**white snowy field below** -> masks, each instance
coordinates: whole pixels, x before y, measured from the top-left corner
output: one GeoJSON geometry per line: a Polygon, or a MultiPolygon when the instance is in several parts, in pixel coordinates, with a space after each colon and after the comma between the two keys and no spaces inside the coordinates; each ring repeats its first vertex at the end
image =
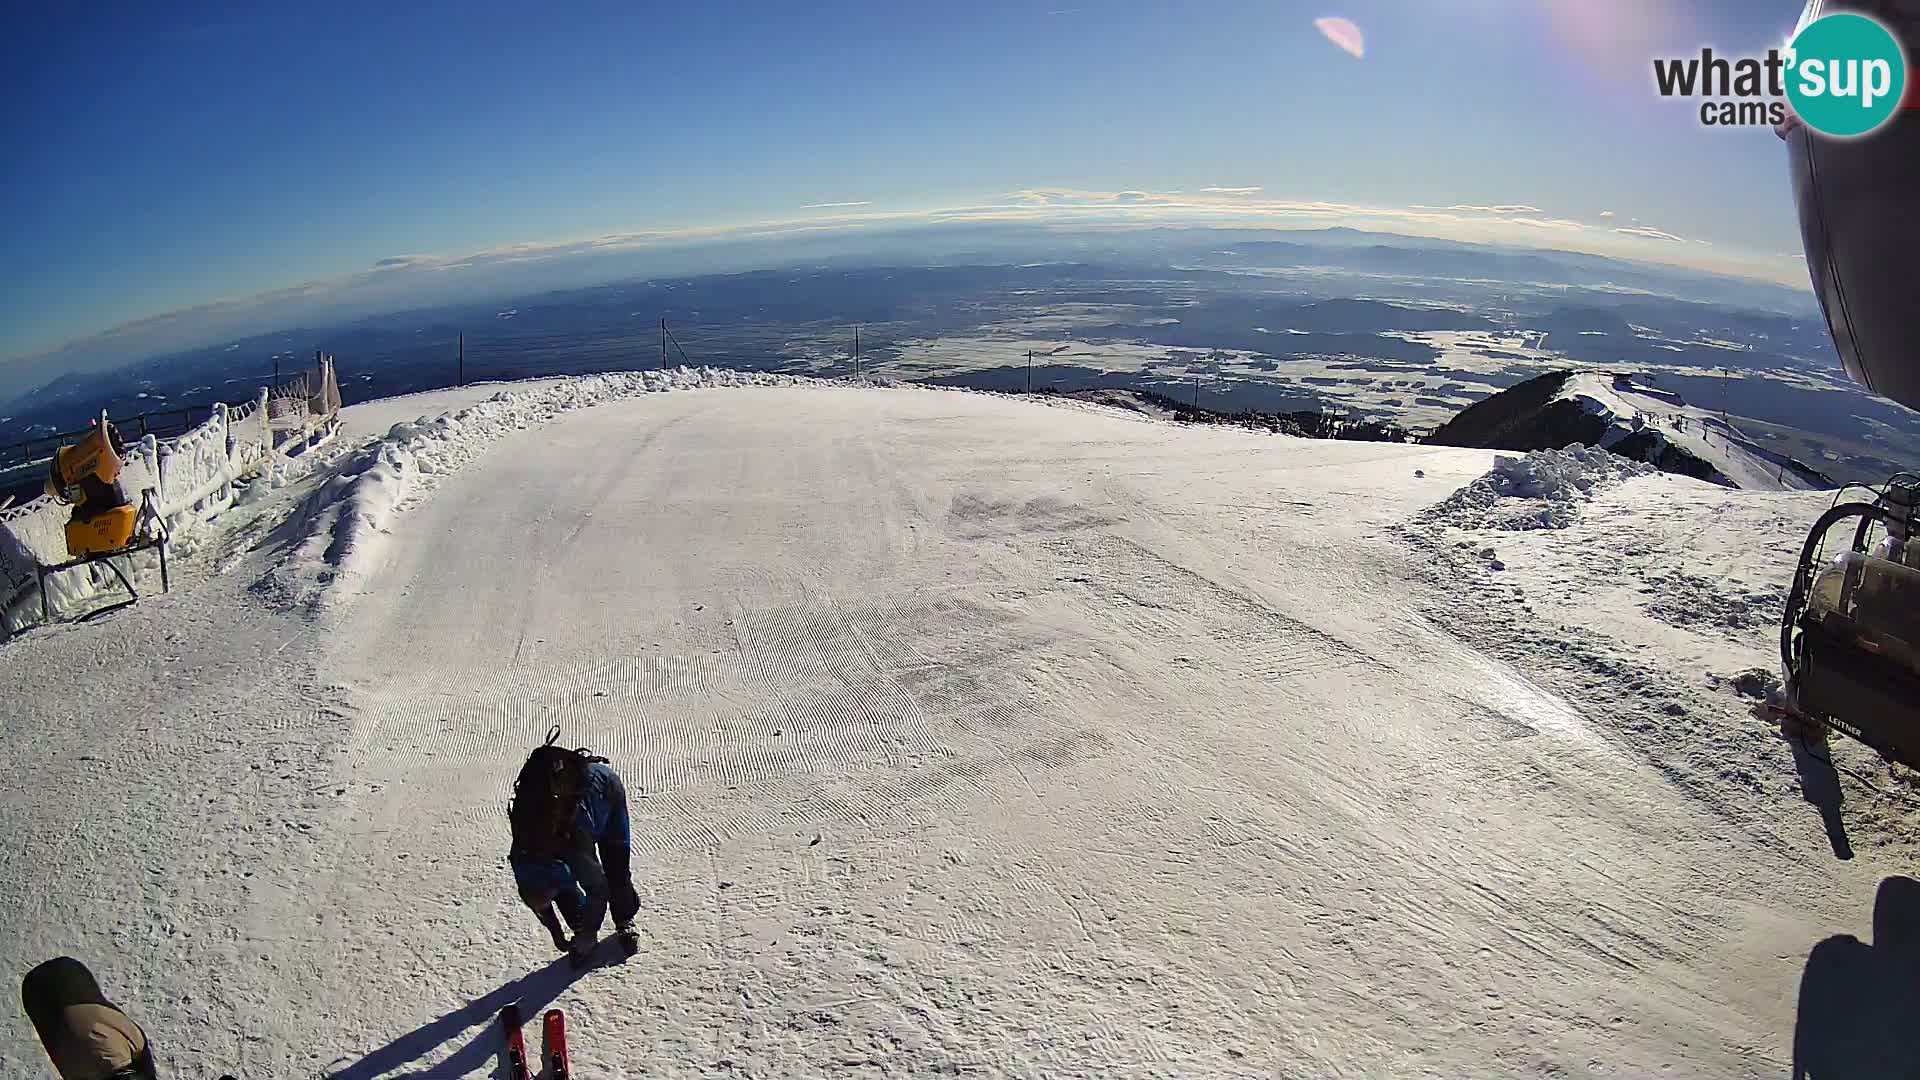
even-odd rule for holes
{"type": "MultiPolygon", "coordinates": [[[[1490,451],[1302,440],[982,394],[815,385],[680,389],[645,381],[500,388],[334,456],[321,476],[288,479],[183,558],[175,590],[95,621],[38,628],[2,647],[6,845],[0,848],[0,962],[15,975],[54,954],[82,957],[151,1034],[171,1077],[498,1076],[500,1006],[567,1009],[577,1075],[1460,1076],[1737,1076],[1897,1074],[1915,1059],[1920,1026],[1890,1015],[1882,991],[1914,976],[1870,931],[1916,918],[1875,895],[1913,856],[1912,794],[1865,754],[1836,743],[1853,858],[1840,859],[1783,743],[1732,688],[1741,671],[1772,666],[1772,611],[1822,494],[1741,491],[1581,463],[1515,465],[1454,501],[1495,463],[1490,451]],[[516,896],[505,864],[507,787],[526,753],[552,724],[620,769],[632,794],[642,950],[574,978],[516,896]],[[1520,494],[1564,509],[1490,513],[1520,494]]],[[[48,1075],[31,1029],[16,1011],[0,1035],[0,1075],[48,1075]]],[[[422,395],[364,431],[435,411],[422,395]]]]}

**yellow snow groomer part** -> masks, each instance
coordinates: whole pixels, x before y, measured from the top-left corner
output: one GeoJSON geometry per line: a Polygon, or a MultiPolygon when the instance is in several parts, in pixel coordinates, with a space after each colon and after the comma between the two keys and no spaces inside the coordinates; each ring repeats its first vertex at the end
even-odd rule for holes
{"type": "Polygon", "coordinates": [[[56,450],[51,460],[46,492],[50,497],[75,507],[65,527],[68,554],[77,557],[120,551],[133,542],[139,510],[121,482],[124,449],[113,426],[103,417],[79,443],[56,450]]]}

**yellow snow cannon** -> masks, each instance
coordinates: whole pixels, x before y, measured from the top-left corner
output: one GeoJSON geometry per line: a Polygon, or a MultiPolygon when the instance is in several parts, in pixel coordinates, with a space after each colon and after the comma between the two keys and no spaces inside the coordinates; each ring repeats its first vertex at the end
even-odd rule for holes
{"type": "Polygon", "coordinates": [[[1794,712],[1865,742],[1890,759],[1920,769],[1920,474],[1901,473],[1879,489],[1866,488],[1873,501],[1838,502],[1850,488],[1835,494],[1835,505],[1816,522],[1804,546],[1782,621],[1781,647],[1788,702],[1794,712]],[[1825,548],[1829,531],[1846,523],[1853,523],[1848,549],[1830,558],[1825,548]]]}
{"type": "Polygon", "coordinates": [[[68,553],[76,557],[120,551],[133,541],[139,511],[121,481],[125,448],[116,430],[104,415],[78,443],[56,450],[51,460],[46,492],[50,497],[75,507],[65,527],[68,553]]]}

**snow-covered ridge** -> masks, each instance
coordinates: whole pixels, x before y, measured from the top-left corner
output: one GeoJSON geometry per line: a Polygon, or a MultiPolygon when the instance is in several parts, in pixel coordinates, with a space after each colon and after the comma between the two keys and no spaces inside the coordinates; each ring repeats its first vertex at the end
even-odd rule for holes
{"type": "Polygon", "coordinates": [[[478,404],[432,417],[397,423],[383,437],[355,452],[300,508],[297,534],[276,566],[256,583],[254,592],[283,602],[314,607],[354,594],[367,569],[378,562],[392,518],[426,499],[441,482],[504,435],[538,425],[572,410],[651,393],[719,387],[837,385],[834,381],[709,368],[681,368],[583,376],[523,389],[507,389],[478,404]]]}
{"type": "MultiPolygon", "coordinates": [[[[1824,477],[1782,455],[1764,449],[1718,415],[1687,405],[1680,395],[1636,382],[1628,375],[1579,372],[1569,378],[1555,399],[1573,403],[1608,426],[1595,445],[1610,449],[1619,448],[1629,456],[1659,465],[1663,459],[1686,457],[1705,463],[1713,472],[1698,478],[1744,489],[1777,490],[1816,490],[1835,486],[1824,477]]],[[[1666,470],[1688,472],[1684,467],[1666,470]]]]}
{"type": "Polygon", "coordinates": [[[1577,444],[1603,448],[1670,473],[1749,490],[1827,490],[1838,486],[1831,478],[1780,453],[1766,449],[1729,422],[1709,411],[1688,405],[1677,393],[1656,388],[1623,373],[1569,370],[1547,373],[1521,382],[1462,410],[1427,439],[1430,444],[1528,452],[1577,444]]]}

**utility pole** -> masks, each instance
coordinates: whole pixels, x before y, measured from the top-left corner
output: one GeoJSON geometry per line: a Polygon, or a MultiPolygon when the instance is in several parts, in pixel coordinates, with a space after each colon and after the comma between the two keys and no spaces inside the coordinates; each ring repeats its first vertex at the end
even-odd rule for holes
{"type": "Polygon", "coordinates": [[[1194,411],[1198,412],[1198,405],[1200,393],[1200,376],[1197,372],[1195,375],[1195,382],[1193,402],[1193,407],[1194,411]]]}
{"type": "Polygon", "coordinates": [[[664,315],[660,321],[661,336],[660,341],[660,348],[661,352],[660,363],[660,369],[664,371],[667,365],[667,324],[664,315]]]}
{"type": "Polygon", "coordinates": [[[274,368],[272,381],[272,385],[277,389],[280,382],[280,364],[277,356],[274,361],[274,368]]]}
{"type": "Polygon", "coordinates": [[[457,385],[464,386],[465,382],[464,375],[464,332],[458,334],[457,345],[457,385]]]}
{"type": "Polygon", "coordinates": [[[854,328],[854,338],[853,353],[856,364],[857,377],[864,378],[860,348],[860,326],[857,322],[854,328]]]}
{"type": "Polygon", "coordinates": [[[1027,390],[1030,394],[1033,390],[1033,352],[1030,348],[1026,353],[1027,363],[1027,390]]]}

